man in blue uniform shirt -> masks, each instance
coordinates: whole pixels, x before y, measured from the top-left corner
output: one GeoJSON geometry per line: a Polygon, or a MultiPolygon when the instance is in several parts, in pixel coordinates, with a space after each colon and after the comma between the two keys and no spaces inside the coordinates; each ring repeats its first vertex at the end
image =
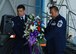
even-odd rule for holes
{"type": "Polygon", "coordinates": [[[51,8],[50,6],[50,13],[52,17],[52,18],[47,25],[46,29],[45,30],[45,37],[47,41],[47,47],[46,45],[47,48],[47,52],[48,50],[47,54],[64,54],[64,52],[66,45],[66,19],[65,21],[64,17],[62,17],[59,13],[59,11],[57,7],[56,6],[52,6],[51,8]]]}
{"type": "Polygon", "coordinates": [[[19,5],[17,8],[17,12],[18,16],[17,16],[12,19],[13,25],[13,30],[16,35],[15,41],[16,40],[14,44],[13,54],[29,54],[29,45],[24,43],[28,43],[27,42],[26,38],[23,38],[24,32],[24,31],[26,27],[25,23],[27,22],[28,15],[25,14],[25,7],[23,5],[19,5]],[[24,44],[25,44],[25,45],[24,46],[24,44]]]}

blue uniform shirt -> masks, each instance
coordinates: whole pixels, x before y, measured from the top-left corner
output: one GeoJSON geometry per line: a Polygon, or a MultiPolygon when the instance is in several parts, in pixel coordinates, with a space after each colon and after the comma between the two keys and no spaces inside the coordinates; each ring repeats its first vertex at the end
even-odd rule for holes
{"type": "Polygon", "coordinates": [[[61,38],[65,39],[66,35],[66,22],[65,18],[60,15],[58,15],[55,19],[51,19],[48,24],[45,30],[45,38],[48,40],[52,38],[53,37],[59,37],[59,40],[61,38]]]}

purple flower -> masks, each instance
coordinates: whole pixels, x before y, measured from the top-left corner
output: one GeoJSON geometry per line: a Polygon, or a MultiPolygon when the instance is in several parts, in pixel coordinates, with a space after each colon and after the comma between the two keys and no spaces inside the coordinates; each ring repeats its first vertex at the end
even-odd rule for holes
{"type": "Polygon", "coordinates": [[[34,36],[37,37],[39,33],[37,30],[34,30],[34,36]]]}
{"type": "Polygon", "coordinates": [[[33,31],[32,33],[31,31],[30,36],[34,36],[33,31]]]}
{"type": "Polygon", "coordinates": [[[36,38],[34,36],[30,36],[29,40],[28,40],[31,45],[31,46],[36,42],[36,38]]]}

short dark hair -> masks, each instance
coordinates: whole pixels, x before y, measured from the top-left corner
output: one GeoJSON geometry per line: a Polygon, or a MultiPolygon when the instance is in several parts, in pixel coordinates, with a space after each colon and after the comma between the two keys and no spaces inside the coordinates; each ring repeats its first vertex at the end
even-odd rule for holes
{"type": "Polygon", "coordinates": [[[23,8],[23,10],[25,10],[25,6],[23,5],[19,5],[18,4],[17,9],[23,8]]]}
{"type": "Polygon", "coordinates": [[[59,11],[58,7],[54,6],[52,6],[49,8],[50,10],[54,9],[59,12],[59,11]]]}

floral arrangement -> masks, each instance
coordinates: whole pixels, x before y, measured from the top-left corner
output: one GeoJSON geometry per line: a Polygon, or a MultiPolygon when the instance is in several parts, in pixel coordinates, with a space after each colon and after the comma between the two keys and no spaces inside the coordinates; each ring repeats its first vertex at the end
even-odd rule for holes
{"type": "Polygon", "coordinates": [[[30,49],[30,54],[41,54],[39,53],[44,54],[41,52],[44,52],[40,49],[42,49],[40,45],[41,43],[46,42],[45,38],[44,37],[44,30],[45,26],[44,28],[44,23],[42,22],[40,17],[38,16],[34,17],[36,16],[34,14],[30,14],[26,23],[25,22],[26,28],[24,32],[24,34],[25,32],[24,37],[28,40],[30,49]]]}
{"type": "Polygon", "coordinates": [[[27,38],[31,46],[32,46],[36,43],[40,44],[41,42],[45,41],[44,34],[44,30],[45,26],[44,28],[44,23],[42,22],[40,17],[38,16],[34,17],[36,16],[34,14],[30,14],[26,23],[25,22],[26,28],[24,32],[25,34],[24,35],[26,38],[26,40],[27,38]]]}

